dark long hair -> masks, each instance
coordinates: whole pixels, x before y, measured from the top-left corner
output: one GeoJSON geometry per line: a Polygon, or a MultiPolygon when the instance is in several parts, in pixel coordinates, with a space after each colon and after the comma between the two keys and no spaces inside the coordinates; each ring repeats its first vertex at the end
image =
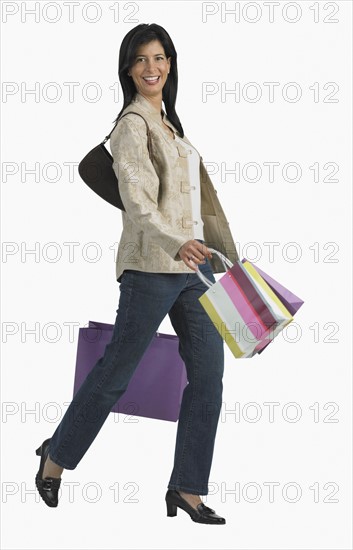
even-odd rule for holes
{"type": "Polygon", "coordinates": [[[177,54],[173,43],[169,35],[165,29],[157,24],[153,23],[151,24],[139,24],[128,32],[121,43],[119,55],[119,79],[123,91],[124,99],[123,107],[114,121],[115,124],[123,111],[130,103],[137,91],[132,78],[127,75],[128,71],[135,61],[136,52],[139,46],[150,42],[154,40],[159,40],[163,47],[167,58],[171,57],[171,65],[169,74],[162,91],[162,98],[165,105],[166,113],[168,118],[178,131],[183,138],[184,132],[180,121],[175,109],[178,83],[177,62],[177,54]]]}

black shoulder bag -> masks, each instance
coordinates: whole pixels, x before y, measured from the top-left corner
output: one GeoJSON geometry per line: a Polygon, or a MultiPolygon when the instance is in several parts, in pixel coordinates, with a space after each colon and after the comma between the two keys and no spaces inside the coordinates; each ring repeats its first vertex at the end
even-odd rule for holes
{"type": "Polygon", "coordinates": [[[102,142],[91,150],[81,161],[78,166],[79,175],[90,188],[103,199],[121,210],[126,211],[120,196],[118,182],[116,175],[113,168],[113,157],[104,145],[111,135],[116,126],[121,119],[128,114],[133,113],[142,117],[145,121],[147,129],[147,145],[150,157],[152,161],[152,143],[150,131],[148,124],[144,117],[139,113],[130,111],[121,116],[110,133],[102,142]]]}

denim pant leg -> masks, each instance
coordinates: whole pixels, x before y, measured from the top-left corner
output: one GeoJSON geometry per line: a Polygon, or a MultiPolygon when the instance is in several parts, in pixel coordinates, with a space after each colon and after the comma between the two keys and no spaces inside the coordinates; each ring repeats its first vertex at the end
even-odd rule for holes
{"type": "Polygon", "coordinates": [[[49,455],[54,462],[66,469],[75,469],[97,435],[114,405],[125,391],[134,372],[159,326],[185,285],[187,274],[160,274],[140,272],[135,270],[125,270],[120,285],[120,299],[112,339],[105,349],[104,356],[100,358],[79,389],[50,440],[49,455]]]}
{"type": "MultiPolygon", "coordinates": [[[[200,279],[197,274],[191,274],[186,285],[169,313],[172,324],[179,338],[179,352],[185,364],[189,383],[184,390],[182,400],[178,424],[173,470],[169,481],[168,488],[199,495],[207,495],[209,477],[213,455],[216,434],[222,402],[224,363],[224,353],[223,340],[198,299],[208,288],[200,279]]],[[[215,279],[208,259],[205,264],[199,264],[200,271],[214,284],[215,279]]]]}

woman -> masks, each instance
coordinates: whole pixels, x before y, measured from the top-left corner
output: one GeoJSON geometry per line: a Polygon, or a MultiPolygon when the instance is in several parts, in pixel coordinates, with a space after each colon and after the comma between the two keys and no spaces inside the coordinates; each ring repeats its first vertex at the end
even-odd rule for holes
{"type": "Polygon", "coordinates": [[[184,390],[179,417],[173,468],[165,497],[168,516],[176,516],[178,506],[187,512],[194,522],[225,525],[225,520],[204,504],[199,495],[208,495],[208,483],[222,399],[222,381],[224,366],[223,340],[197,299],[208,289],[195,272],[199,269],[214,283],[214,273],[224,272],[225,268],[217,256],[213,256],[207,245],[221,251],[234,262],[238,257],[228,223],[200,156],[186,137],[175,109],[177,89],[177,55],[172,41],[167,32],[157,24],[139,24],[126,35],[121,45],[119,59],[119,77],[124,94],[124,105],[116,120],[123,114],[130,113],[120,120],[111,135],[110,144],[121,197],[125,208],[122,212],[123,228],[116,263],[116,277],[120,285],[120,297],[112,340],[107,346],[104,354],[82,384],[52,437],[44,441],[36,452],[41,458],[36,480],[37,489],[48,506],[57,507],[62,470],[75,468],[97,435],[113,406],[124,392],[142,357],[164,317],[168,314],[180,342],[179,352],[186,366],[189,383],[184,390]],[[146,121],[152,136],[152,152],[148,149],[146,121]],[[163,99],[167,113],[161,108],[163,99]],[[89,414],[98,409],[99,414],[89,414]]]}

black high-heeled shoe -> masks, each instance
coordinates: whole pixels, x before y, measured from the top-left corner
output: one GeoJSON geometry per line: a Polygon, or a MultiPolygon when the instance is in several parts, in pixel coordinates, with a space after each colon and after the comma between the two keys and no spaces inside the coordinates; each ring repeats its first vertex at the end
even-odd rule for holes
{"type": "Polygon", "coordinates": [[[172,517],[177,515],[177,508],[179,507],[188,513],[194,522],[210,524],[225,524],[226,522],[225,518],[218,516],[213,509],[209,508],[202,502],[197,505],[197,510],[193,507],[182,497],[178,491],[174,490],[168,489],[165,497],[167,508],[167,516],[172,517]]]}
{"type": "Polygon", "coordinates": [[[35,480],[36,486],[41,497],[44,501],[49,507],[58,507],[58,493],[60,486],[61,482],[61,478],[48,477],[42,478],[43,471],[45,462],[47,458],[49,451],[49,446],[50,438],[45,440],[42,444],[36,451],[36,456],[41,456],[40,465],[39,469],[36,475],[35,480]]]}

